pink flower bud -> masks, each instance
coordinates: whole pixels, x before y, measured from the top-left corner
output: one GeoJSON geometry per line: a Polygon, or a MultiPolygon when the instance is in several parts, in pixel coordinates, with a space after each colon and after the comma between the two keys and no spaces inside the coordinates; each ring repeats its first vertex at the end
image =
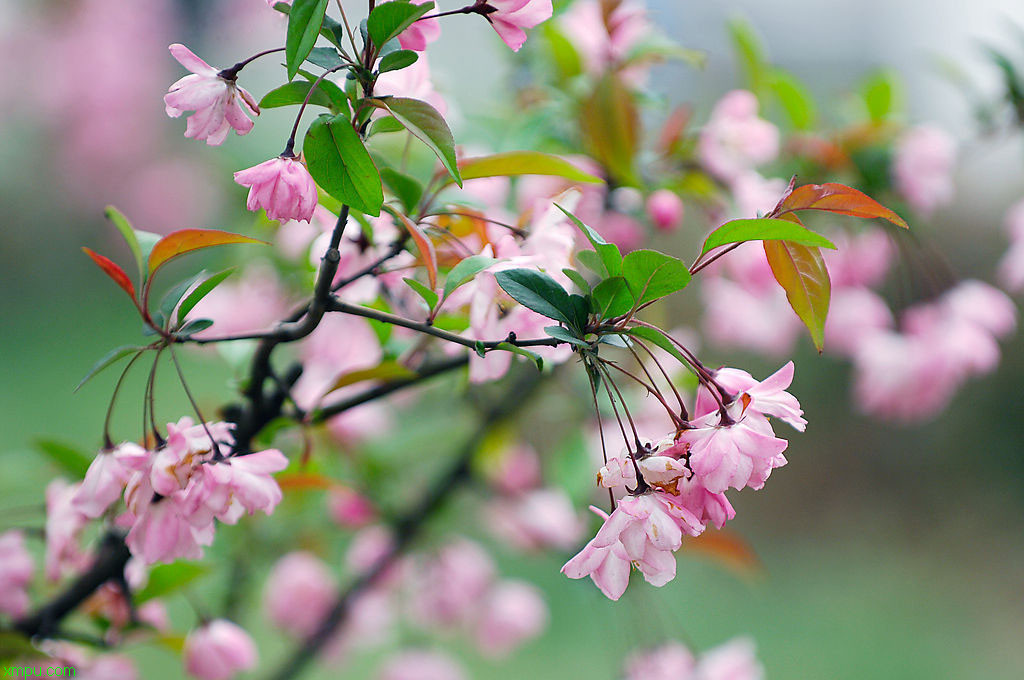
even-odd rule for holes
{"type": "Polygon", "coordinates": [[[257,660],[257,651],[253,641],[246,631],[228,620],[217,619],[190,632],[185,641],[183,650],[186,671],[191,675],[202,680],[227,680],[242,670],[253,669],[257,660]]]}
{"type": "Polygon", "coordinates": [[[646,208],[648,216],[658,229],[670,232],[678,228],[682,221],[684,213],[684,204],[677,194],[667,189],[661,189],[651,194],[647,199],[646,208]]]}
{"type": "Polygon", "coordinates": [[[295,220],[309,222],[317,203],[317,192],[316,185],[303,163],[298,158],[281,156],[264,162],[256,166],[234,173],[234,179],[240,185],[250,187],[246,208],[253,211],[263,208],[270,219],[282,221],[295,220]]]}

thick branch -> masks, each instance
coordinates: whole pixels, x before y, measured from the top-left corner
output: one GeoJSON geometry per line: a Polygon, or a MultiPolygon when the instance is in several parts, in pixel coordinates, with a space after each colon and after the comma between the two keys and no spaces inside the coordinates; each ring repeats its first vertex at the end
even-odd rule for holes
{"type": "Polygon", "coordinates": [[[526,397],[541,383],[540,375],[530,369],[509,390],[502,399],[488,410],[478,428],[462,448],[450,469],[441,477],[421,500],[391,524],[394,540],[393,547],[370,568],[355,579],[337,600],[314,634],[302,643],[269,678],[273,680],[287,680],[298,676],[316,657],[345,621],[356,598],[374,586],[378,580],[401,555],[424,528],[426,524],[451,495],[469,476],[472,458],[493,426],[511,416],[527,402],[526,397]]]}

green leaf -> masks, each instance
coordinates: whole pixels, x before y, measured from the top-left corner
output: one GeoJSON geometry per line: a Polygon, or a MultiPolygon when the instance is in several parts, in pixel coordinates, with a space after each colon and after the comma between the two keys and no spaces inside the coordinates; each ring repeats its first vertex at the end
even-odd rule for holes
{"type": "Polygon", "coordinates": [[[817,116],[815,103],[810,93],[802,83],[790,73],[780,69],[773,69],[768,84],[771,92],[782,106],[793,127],[798,130],[810,130],[814,128],[817,116]]]}
{"type": "Polygon", "coordinates": [[[400,70],[410,66],[418,60],[418,54],[411,50],[406,50],[402,49],[388,54],[381,58],[378,69],[379,73],[383,73],[391,71],[400,70]]]}
{"type": "Polygon", "coordinates": [[[347,117],[321,115],[312,124],[306,134],[303,144],[303,152],[311,175],[320,186],[336,199],[356,210],[374,216],[379,216],[383,200],[383,189],[380,175],[357,132],[353,128],[347,117]]]}
{"type": "Polygon", "coordinates": [[[508,351],[527,358],[534,362],[538,371],[543,371],[544,362],[542,357],[536,353],[531,351],[506,342],[501,342],[494,348],[503,351],[508,351]]]}
{"type": "Polygon", "coordinates": [[[559,321],[570,327],[574,326],[575,309],[568,293],[556,281],[546,274],[532,269],[502,270],[495,275],[500,287],[515,300],[529,309],[549,318],[559,321]]]}
{"type": "Polygon", "coordinates": [[[584,348],[591,348],[590,344],[578,337],[562,326],[548,326],[543,329],[550,337],[584,348]]]}
{"type": "Polygon", "coordinates": [[[562,271],[565,276],[570,279],[579,290],[584,294],[590,294],[592,289],[590,284],[584,276],[579,272],[573,269],[567,268],[563,268],[562,271]]]}
{"type": "Polygon", "coordinates": [[[603,277],[607,275],[607,270],[598,253],[592,250],[579,250],[575,256],[578,262],[593,272],[603,277]]]}
{"type": "Polygon", "coordinates": [[[722,225],[708,236],[701,251],[702,256],[715,248],[728,244],[759,240],[787,240],[811,246],[817,246],[835,249],[835,245],[824,237],[808,229],[802,225],[785,219],[767,218],[733,220],[722,225]]]}
{"type": "MultiPolygon", "coordinates": [[[[267,93],[259,103],[259,107],[267,109],[295,105],[302,105],[313,83],[298,80],[290,82],[267,93]]],[[[337,112],[341,108],[347,107],[347,99],[342,91],[332,82],[323,79],[308,100],[310,104],[325,107],[337,112]]]]}
{"type": "Polygon", "coordinates": [[[574,182],[595,183],[603,183],[600,178],[583,171],[571,163],[557,156],[534,151],[514,151],[480,157],[464,159],[458,164],[464,180],[474,179],[486,177],[536,175],[561,177],[574,182]]]}
{"type": "Polygon", "coordinates": [[[72,475],[76,480],[84,477],[92,461],[93,457],[69,445],[51,439],[38,439],[33,443],[37,449],[64,471],[72,475]]]}
{"type": "Polygon", "coordinates": [[[397,120],[391,117],[379,118],[373,121],[370,126],[367,133],[367,137],[383,133],[390,133],[404,131],[405,127],[397,120]]]}
{"type": "MultiPolygon", "coordinates": [[[[320,29],[320,34],[327,39],[338,48],[342,48],[342,43],[345,39],[346,33],[343,25],[325,14],[320,29]]],[[[286,15],[290,15],[292,6],[283,2],[278,2],[272,8],[286,15]]]]}
{"type": "Polygon", "coordinates": [[[157,565],[151,569],[146,586],[136,593],[134,599],[137,605],[155,598],[162,597],[180,589],[209,572],[209,567],[205,565],[196,563],[178,561],[173,563],[157,565]]]}
{"type": "Polygon", "coordinates": [[[188,314],[200,301],[229,276],[233,273],[234,269],[232,268],[213,275],[208,278],[196,287],[184,300],[178,308],[177,317],[177,324],[183,323],[188,314]]]}
{"type": "Polygon", "coordinates": [[[27,666],[22,670],[12,670],[19,667],[14,664],[25,659],[39,658],[40,652],[31,639],[15,632],[0,631],[0,664],[11,677],[16,677],[16,673],[26,673],[23,677],[27,677],[27,666]]]}
{"type": "Polygon", "coordinates": [[[631,252],[623,259],[622,266],[623,275],[635,300],[634,305],[639,306],[685,288],[689,282],[690,276],[687,266],[678,259],[657,251],[644,249],[631,252]]]}
{"type": "Polygon", "coordinates": [[[618,276],[621,272],[623,259],[618,247],[614,244],[608,243],[597,232],[559,205],[555,204],[584,234],[593,246],[599,257],[604,269],[603,274],[610,277],[618,276]]]}
{"type": "Polygon", "coordinates": [[[824,327],[830,303],[831,286],[828,272],[819,249],[787,241],[765,241],[763,245],[770,266],[776,280],[784,290],[791,307],[808,329],[817,350],[822,351],[824,339],[824,327]]]}
{"type": "Polygon", "coordinates": [[[422,283],[412,278],[403,278],[403,281],[426,302],[428,309],[433,310],[438,303],[439,297],[437,293],[422,283]]]}
{"type": "Polygon", "coordinates": [[[621,316],[633,308],[635,300],[624,277],[617,276],[603,280],[594,287],[592,295],[598,316],[603,320],[621,316]]]}
{"type": "Polygon", "coordinates": [[[443,298],[447,299],[455,290],[472,280],[478,274],[499,261],[486,255],[475,255],[463,259],[450,270],[445,282],[443,298]]]}
{"type": "Polygon", "coordinates": [[[861,88],[860,93],[869,117],[872,122],[882,122],[893,114],[898,112],[902,105],[902,94],[899,81],[895,73],[888,70],[882,70],[875,73],[866,80],[861,88]]]}
{"type": "Polygon", "coordinates": [[[339,52],[332,47],[314,47],[307,57],[307,61],[315,65],[328,70],[342,66],[346,63],[342,58],[339,52]]]}
{"type": "MultiPolygon", "coordinates": [[[[455,148],[455,141],[447,124],[439,112],[428,103],[414,99],[398,97],[390,97],[368,100],[371,104],[387,111],[397,120],[414,136],[426,144],[435,154],[458,185],[462,187],[462,180],[457,163],[455,148]]],[[[393,0],[380,7],[392,4],[401,4],[393,0]]]]}
{"type": "Polygon", "coordinates": [[[186,337],[198,333],[211,327],[215,323],[210,319],[197,319],[189,321],[174,334],[180,337],[186,337]]]}
{"type": "Polygon", "coordinates": [[[729,21],[728,26],[731,39],[739,61],[745,74],[749,88],[756,93],[760,93],[765,79],[766,61],[765,49],[761,40],[750,23],[746,19],[737,18],[729,21]]]}
{"type": "Polygon", "coordinates": [[[289,13],[286,41],[286,61],[289,79],[293,79],[312,50],[320,33],[329,0],[294,0],[289,13]]]}
{"type": "Polygon", "coordinates": [[[421,183],[413,177],[388,167],[383,167],[381,171],[381,177],[384,184],[402,203],[407,212],[412,212],[422,196],[424,189],[421,183]]]}
{"type": "Polygon", "coordinates": [[[597,82],[592,94],[581,103],[579,114],[579,127],[586,150],[608,170],[612,177],[621,184],[629,186],[639,186],[641,182],[636,172],[635,161],[640,141],[640,115],[633,96],[615,72],[609,72],[597,82]]]}
{"type": "Polygon", "coordinates": [[[146,269],[145,262],[136,232],[125,215],[119,211],[114,206],[110,205],[105,208],[105,216],[116,226],[129,247],[137,263],[140,276],[144,281],[146,274],[146,269]]]}
{"type": "Polygon", "coordinates": [[[649,341],[670,354],[686,367],[690,365],[682,353],[668,335],[659,329],[643,326],[636,326],[626,330],[625,334],[649,341]]]}
{"type": "Polygon", "coordinates": [[[377,5],[369,15],[366,21],[366,29],[374,46],[379,49],[387,43],[398,36],[418,19],[434,8],[434,2],[427,2],[423,4],[416,4],[399,0],[394,0],[377,5]]]}
{"type": "Polygon", "coordinates": [[[161,300],[158,310],[158,313],[161,319],[169,321],[177,304],[191,287],[202,277],[206,275],[206,271],[201,271],[176,285],[167,292],[161,300]]]}
{"type": "Polygon", "coordinates": [[[391,382],[415,378],[418,374],[397,361],[387,360],[371,368],[357,370],[342,374],[332,385],[329,389],[325,390],[324,394],[355,384],[366,381],[374,381],[391,382]]]}
{"type": "Polygon", "coordinates": [[[112,350],[105,355],[97,362],[93,366],[77,385],[74,390],[76,392],[88,381],[101,372],[118,361],[128,356],[145,350],[147,348],[140,346],[120,346],[112,350]]]}

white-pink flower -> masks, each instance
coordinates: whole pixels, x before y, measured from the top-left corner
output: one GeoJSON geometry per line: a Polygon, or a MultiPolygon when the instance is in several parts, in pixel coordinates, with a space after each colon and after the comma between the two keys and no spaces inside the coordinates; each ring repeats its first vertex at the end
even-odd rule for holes
{"type": "Polygon", "coordinates": [[[338,590],[328,568],[320,559],[308,552],[291,552],[277,561],[268,576],[264,590],[264,609],[269,620],[275,625],[296,636],[304,637],[312,634],[323,620],[333,603],[338,590]]]}
{"type": "MultiPolygon", "coordinates": [[[[94,458],[87,471],[84,479],[72,499],[73,506],[84,515],[91,518],[97,518],[113,503],[119,498],[132,471],[122,465],[114,451],[100,453],[94,458]]],[[[142,448],[132,443],[124,443],[117,448],[132,447],[142,448]]]]}
{"type": "MultiPolygon", "coordinates": [[[[621,541],[617,540],[607,545],[597,545],[595,537],[576,555],[563,565],[561,572],[571,579],[579,579],[589,576],[605,596],[614,601],[618,600],[627,589],[631,567],[630,559],[621,541]]],[[[592,505],[591,510],[608,522],[609,515],[592,505]]]]}
{"type": "Polygon", "coordinates": [[[295,157],[279,156],[247,169],[233,173],[236,183],[250,188],[247,201],[247,207],[251,212],[263,208],[269,218],[283,222],[291,220],[310,222],[318,200],[316,184],[301,160],[295,157]]]}
{"type": "Polygon", "coordinates": [[[486,7],[492,10],[484,15],[505,44],[514,51],[518,51],[525,42],[527,37],[524,28],[532,28],[552,17],[553,9],[551,0],[487,0],[486,7]]]}
{"type": "Polygon", "coordinates": [[[84,567],[88,561],[88,557],[83,551],[78,539],[89,519],[72,504],[80,484],[71,484],[62,479],[54,479],[47,487],[45,492],[47,513],[45,530],[46,542],[45,570],[47,579],[57,582],[65,572],[84,567]]]}
{"type": "MultiPolygon", "coordinates": [[[[801,432],[805,429],[807,422],[803,417],[803,412],[797,399],[787,391],[793,380],[795,368],[792,360],[763,381],[758,381],[745,371],[728,367],[720,368],[713,372],[714,379],[727,393],[736,399],[745,394],[750,398],[745,408],[745,414],[757,413],[768,416],[774,416],[801,432]]],[[[718,409],[717,403],[706,386],[702,386],[698,396],[695,412],[696,416],[703,416],[718,409]]]]}
{"type": "Polygon", "coordinates": [[[237,85],[236,81],[222,76],[222,72],[206,63],[182,44],[172,44],[169,49],[173,57],[192,73],[172,84],[164,98],[167,115],[177,118],[187,111],[195,112],[188,117],[185,136],[206,141],[208,145],[220,145],[226,138],[229,130],[234,129],[238,135],[246,135],[255,126],[248,115],[259,115],[259,108],[251,94],[237,85]]]}
{"type": "Polygon", "coordinates": [[[15,530],[11,530],[0,534],[0,612],[18,618],[27,612],[30,602],[26,590],[33,577],[34,567],[32,558],[25,546],[22,532],[15,530]]]}
{"type": "Polygon", "coordinates": [[[702,162],[708,170],[723,180],[732,181],[755,167],[773,160],[779,152],[779,133],[777,128],[769,122],[758,117],[758,101],[753,93],[743,90],[736,90],[727,94],[715,105],[708,122],[701,133],[698,145],[698,151],[702,162]]]}
{"type": "Polygon", "coordinates": [[[233,623],[224,619],[217,619],[191,631],[186,638],[183,650],[186,671],[191,675],[202,680],[228,680],[241,671],[254,668],[257,661],[257,651],[254,642],[245,630],[233,623]]]}
{"type": "Polygon", "coordinates": [[[489,554],[477,543],[464,539],[458,539],[442,548],[436,557],[423,567],[417,570],[411,605],[414,616],[419,623],[430,626],[450,627],[467,623],[480,607],[482,599],[490,589],[494,580],[495,566],[489,554]]]}

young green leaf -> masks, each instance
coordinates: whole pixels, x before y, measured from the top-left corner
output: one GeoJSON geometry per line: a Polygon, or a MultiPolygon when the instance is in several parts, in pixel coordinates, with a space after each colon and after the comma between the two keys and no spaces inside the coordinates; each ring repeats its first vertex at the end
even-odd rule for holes
{"type": "Polygon", "coordinates": [[[300,67],[312,50],[320,33],[329,0],[294,0],[289,13],[285,50],[289,80],[295,77],[300,67]]]}
{"type": "MultiPolygon", "coordinates": [[[[343,25],[325,14],[320,29],[320,34],[332,43],[335,47],[342,48],[342,43],[345,39],[346,35],[345,29],[343,25]]],[[[292,6],[283,2],[277,2],[272,8],[286,15],[290,15],[292,6]]]]}
{"type": "Polygon", "coordinates": [[[807,327],[817,350],[822,351],[824,339],[824,327],[830,303],[831,284],[828,272],[819,249],[785,241],[764,241],[763,246],[770,266],[776,280],[784,290],[791,307],[807,327]]]}
{"type": "Polygon", "coordinates": [[[139,346],[122,346],[113,349],[96,362],[86,375],[82,379],[74,389],[76,393],[81,387],[98,374],[121,359],[143,351],[147,348],[139,346]]]}
{"type": "Polygon", "coordinates": [[[580,110],[579,125],[585,146],[591,155],[600,162],[619,183],[629,186],[637,186],[641,183],[636,173],[635,160],[639,146],[640,128],[640,115],[635,103],[635,99],[616,73],[609,72],[597,82],[593,92],[583,103],[580,110]]]}
{"type": "Polygon", "coordinates": [[[352,371],[341,375],[324,394],[355,384],[366,381],[378,381],[389,382],[401,380],[408,380],[417,376],[415,372],[397,361],[386,360],[371,368],[352,371]]]}
{"type": "Polygon", "coordinates": [[[430,310],[433,310],[437,305],[439,298],[438,294],[417,280],[410,278],[403,278],[403,281],[424,300],[430,310]]]}
{"type": "Polygon", "coordinates": [[[395,118],[389,117],[374,119],[367,132],[367,137],[371,137],[377,134],[386,133],[390,133],[404,131],[405,127],[398,121],[395,118]]]}
{"type": "Polygon", "coordinates": [[[577,261],[586,268],[602,277],[607,276],[607,270],[605,266],[597,252],[592,250],[579,250],[575,255],[577,261]]]}
{"type": "Polygon", "coordinates": [[[167,595],[181,588],[209,572],[209,567],[205,565],[181,561],[170,564],[155,565],[150,571],[147,580],[146,586],[133,595],[135,603],[141,604],[149,600],[167,595]]]}
{"type": "Polygon", "coordinates": [[[180,337],[187,337],[196,334],[213,326],[214,322],[210,319],[195,319],[189,321],[176,332],[176,335],[180,337]]]}
{"type": "Polygon", "coordinates": [[[153,248],[149,255],[148,266],[150,278],[154,275],[156,271],[172,260],[184,254],[198,250],[220,245],[241,244],[255,244],[268,245],[266,242],[241,235],[223,231],[202,229],[184,229],[170,233],[161,239],[153,248]]]}
{"type": "Polygon", "coordinates": [[[898,78],[891,70],[880,70],[867,79],[859,90],[869,117],[872,122],[881,122],[900,110],[902,104],[902,94],[898,78]]]}
{"type": "Polygon", "coordinates": [[[178,308],[177,315],[177,324],[183,323],[188,314],[200,301],[229,276],[234,272],[233,268],[218,273],[211,276],[201,283],[183,300],[178,308]]]}
{"type": "Polygon", "coordinates": [[[463,259],[450,270],[445,282],[443,296],[445,300],[458,288],[472,280],[476,275],[499,261],[486,255],[475,255],[463,259]]]}
{"type": "Polygon", "coordinates": [[[502,270],[495,275],[499,286],[515,300],[524,306],[542,315],[556,320],[570,327],[574,326],[575,309],[568,293],[556,281],[546,274],[532,269],[502,270]]]}
{"type": "Polygon", "coordinates": [[[338,51],[332,47],[314,47],[307,57],[307,61],[315,65],[325,69],[333,69],[344,65],[345,63],[338,51]]]}
{"type": "MultiPolygon", "coordinates": [[[[268,109],[294,105],[302,105],[313,83],[309,82],[299,80],[290,82],[267,93],[259,103],[259,107],[268,109]]],[[[327,80],[322,80],[308,100],[310,104],[325,107],[335,111],[340,107],[347,107],[347,98],[337,85],[327,80]]]]}
{"type": "Polygon", "coordinates": [[[91,456],[69,445],[51,439],[36,439],[34,444],[37,449],[64,471],[70,474],[76,479],[83,479],[92,461],[91,456]]]}
{"type": "MultiPolygon", "coordinates": [[[[397,120],[414,136],[426,144],[435,154],[457,184],[462,187],[462,180],[457,163],[455,148],[455,141],[447,124],[439,112],[428,103],[414,99],[398,97],[368,100],[375,106],[387,111],[397,120]]],[[[401,4],[396,2],[392,2],[380,7],[390,4],[401,4]]]]}
{"type": "Polygon", "coordinates": [[[689,284],[690,276],[687,266],[678,259],[657,251],[644,249],[631,252],[622,261],[622,273],[635,300],[634,305],[639,306],[685,288],[689,284]]]}
{"type": "Polygon", "coordinates": [[[814,128],[817,114],[814,100],[807,88],[795,76],[781,69],[773,69],[768,80],[769,89],[782,106],[793,127],[797,130],[809,130],[814,128]]]}
{"type": "Polygon", "coordinates": [[[116,226],[129,247],[137,263],[140,277],[144,279],[146,272],[145,264],[138,238],[134,229],[126,216],[113,206],[111,205],[105,208],[105,216],[116,226]]]}
{"type": "Polygon", "coordinates": [[[580,169],[571,163],[557,156],[534,151],[514,151],[485,156],[465,159],[458,163],[464,180],[500,176],[540,175],[561,177],[574,182],[601,183],[603,180],[580,169]]]}
{"type": "Polygon", "coordinates": [[[562,271],[565,276],[571,280],[581,293],[590,295],[592,288],[589,282],[580,272],[570,268],[563,268],[562,271]]]}
{"type": "Polygon", "coordinates": [[[578,337],[562,326],[547,326],[543,329],[550,337],[584,348],[590,348],[590,344],[578,337]]]}
{"type": "Polygon", "coordinates": [[[592,295],[598,316],[603,320],[613,318],[627,313],[634,306],[635,300],[629,289],[627,282],[621,275],[603,280],[594,287],[592,295]]]}
{"type": "Polygon", "coordinates": [[[709,235],[704,244],[701,253],[703,255],[716,248],[726,244],[760,240],[787,240],[805,245],[825,247],[835,250],[835,245],[824,237],[808,229],[802,225],[785,219],[765,218],[733,220],[724,224],[709,235]]]}
{"type": "Polygon", "coordinates": [[[620,250],[615,244],[608,243],[598,233],[560,205],[555,204],[585,235],[596,251],[604,268],[604,274],[610,277],[618,276],[621,272],[623,259],[620,250]]]}
{"type": "Polygon", "coordinates": [[[316,182],[333,197],[354,209],[372,216],[378,216],[383,202],[383,189],[380,175],[362,141],[346,116],[333,116],[321,115],[312,124],[306,134],[303,144],[303,151],[310,173],[316,182]]]}
{"type": "Polygon", "coordinates": [[[494,348],[498,350],[511,352],[527,358],[534,362],[538,371],[542,371],[544,365],[543,358],[536,353],[531,351],[506,342],[501,342],[494,348]]]}
{"type": "Polygon", "coordinates": [[[184,280],[168,290],[161,300],[158,310],[158,314],[161,320],[169,321],[173,314],[175,308],[189,289],[198,281],[208,273],[204,270],[184,280]]]}
{"type": "Polygon", "coordinates": [[[417,4],[400,0],[394,0],[376,6],[366,19],[366,30],[373,44],[378,50],[391,40],[397,37],[418,19],[434,8],[434,2],[426,2],[422,4],[417,4]]]}
{"type": "Polygon", "coordinates": [[[414,211],[423,193],[424,189],[421,183],[413,177],[388,167],[382,167],[381,172],[381,177],[384,184],[402,203],[407,212],[414,211]]]}
{"type": "Polygon", "coordinates": [[[400,70],[410,66],[418,60],[418,54],[411,50],[406,50],[402,49],[385,55],[380,61],[378,69],[379,74],[391,71],[400,70]]]}

